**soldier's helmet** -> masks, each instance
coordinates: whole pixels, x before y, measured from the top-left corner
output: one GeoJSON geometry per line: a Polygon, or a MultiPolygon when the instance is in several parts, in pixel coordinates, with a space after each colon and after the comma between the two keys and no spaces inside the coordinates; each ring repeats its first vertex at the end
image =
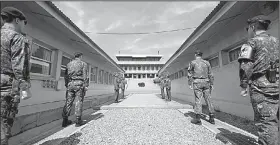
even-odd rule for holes
{"type": "Polygon", "coordinates": [[[195,56],[196,55],[202,56],[203,54],[200,50],[196,50],[195,52],[195,56]]]}
{"type": "Polygon", "coordinates": [[[248,19],[247,22],[249,24],[255,23],[258,22],[269,25],[271,22],[267,16],[263,15],[259,15],[248,19]]]}
{"type": "Polygon", "coordinates": [[[10,16],[21,19],[21,20],[25,20],[25,25],[27,22],[27,20],[25,15],[24,14],[24,13],[17,9],[13,7],[6,7],[2,9],[1,12],[1,17],[3,16],[10,17],[10,16]]]}
{"type": "Polygon", "coordinates": [[[83,53],[79,52],[75,52],[74,55],[75,58],[79,57],[83,55],[83,53]]]}

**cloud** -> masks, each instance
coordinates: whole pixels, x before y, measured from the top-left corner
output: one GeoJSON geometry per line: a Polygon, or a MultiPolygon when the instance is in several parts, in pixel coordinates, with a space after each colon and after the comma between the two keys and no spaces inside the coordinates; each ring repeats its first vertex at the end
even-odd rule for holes
{"type": "Polygon", "coordinates": [[[81,2],[64,2],[65,5],[75,10],[79,16],[80,17],[84,16],[85,12],[81,9],[81,2]]]}
{"type": "Polygon", "coordinates": [[[110,26],[105,29],[106,32],[117,28],[121,26],[122,25],[122,21],[120,20],[119,20],[115,22],[110,25],[108,25],[110,26]]]}

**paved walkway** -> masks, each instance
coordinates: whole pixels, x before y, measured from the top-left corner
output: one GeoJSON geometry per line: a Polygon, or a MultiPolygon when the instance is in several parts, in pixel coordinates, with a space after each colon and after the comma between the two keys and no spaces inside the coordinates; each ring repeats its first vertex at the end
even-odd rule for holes
{"type": "Polygon", "coordinates": [[[140,144],[159,145],[166,145],[170,144],[175,145],[219,145],[231,143],[217,137],[217,133],[212,125],[204,121],[202,126],[190,124],[192,107],[188,105],[183,105],[173,101],[171,102],[166,102],[159,97],[161,96],[154,94],[132,94],[119,103],[115,103],[106,106],[102,106],[100,111],[93,113],[94,119],[82,127],[75,127],[72,125],[42,140],[34,145],[111,145],[125,145],[129,144],[136,145],[140,144]]]}

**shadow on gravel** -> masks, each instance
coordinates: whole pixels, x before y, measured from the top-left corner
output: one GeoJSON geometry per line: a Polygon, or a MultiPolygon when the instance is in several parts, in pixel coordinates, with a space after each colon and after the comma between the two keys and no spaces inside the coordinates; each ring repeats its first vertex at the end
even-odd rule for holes
{"type": "Polygon", "coordinates": [[[229,130],[222,128],[218,128],[220,131],[221,132],[216,135],[216,139],[218,139],[225,143],[229,142],[225,139],[231,140],[229,141],[232,142],[237,145],[258,145],[257,141],[254,138],[247,136],[244,135],[239,133],[229,131],[229,130]]]}
{"type": "Polygon", "coordinates": [[[78,145],[80,142],[81,141],[77,138],[79,137],[83,134],[81,132],[77,132],[70,136],[65,138],[60,138],[47,141],[39,145],[78,145]]]}

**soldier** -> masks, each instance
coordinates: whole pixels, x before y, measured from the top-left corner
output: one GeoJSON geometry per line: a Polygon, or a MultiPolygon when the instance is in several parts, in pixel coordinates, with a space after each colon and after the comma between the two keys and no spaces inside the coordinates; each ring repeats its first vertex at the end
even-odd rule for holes
{"type": "Polygon", "coordinates": [[[162,99],[165,99],[164,84],[164,75],[162,74],[160,74],[159,78],[160,82],[159,85],[160,83],[161,93],[162,99]]]}
{"type": "Polygon", "coordinates": [[[120,86],[122,93],[121,94],[121,98],[124,99],[124,93],[126,86],[127,83],[124,77],[123,78],[123,74],[122,73],[120,86]]]}
{"type": "Polygon", "coordinates": [[[164,85],[166,89],[166,94],[167,98],[166,99],[167,101],[171,101],[171,79],[170,81],[169,76],[170,75],[166,74],[165,83],[164,85]]]}
{"type": "Polygon", "coordinates": [[[260,15],[247,20],[248,26],[247,30],[249,38],[246,44],[242,46],[240,54],[238,61],[240,64],[240,70],[239,74],[240,78],[240,85],[242,89],[241,95],[244,96],[250,95],[252,106],[255,114],[254,119],[258,128],[258,135],[259,133],[258,143],[262,145],[278,145],[277,140],[278,127],[279,115],[277,118],[277,115],[279,108],[278,104],[279,100],[279,75],[277,79],[277,74],[279,74],[279,40],[274,37],[269,35],[266,31],[271,21],[264,16],[260,15]]]}
{"type": "Polygon", "coordinates": [[[20,96],[24,97],[23,91],[28,91],[31,86],[30,81],[30,45],[27,38],[23,35],[23,30],[27,22],[25,15],[17,9],[12,7],[4,7],[1,12],[1,17],[3,21],[3,25],[1,28],[1,145],[8,145],[8,140],[11,136],[11,129],[13,125],[15,116],[18,112],[18,106],[20,102],[20,96]]]}
{"type": "Polygon", "coordinates": [[[73,122],[67,119],[70,115],[72,106],[74,101],[76,97],[78,97],[75,106],[76,126],[80,126],[84,124],[83,123],[81,119],[82,114],[83,98],[84,100],[85,91],[87,91],[88,86],[89,86],[87,74],[87,64],[81,60],[83,54],[78,52],[76,53],[75,54],[75,59],[68,63],[67,66],[65,73],[65,85],[67,88],[67,92],[65,106],[64,106],[62,115],[63,117],[63,121],[62,126],[65,127],[71,124],[73,122]]]}
{"type": "Polygon", "coordinates": [[[195,103],[194,110],[196,115],[194,119],[191,122],[195,124],[199,124],[201,123],[200,116],[202,112],[202,97],[204,97],[204,98],[209,110],[209,122],[213,124],[215,124],[214,117],[214,110],[211,98],[211,90],[213,89],[213,85],[214,77],[211,71],[211,67],[209,62],[201,58],[202,56],[202,52],[198,50],[195,53],[195,60],[194,60],[189,64],[188,71],[188,83],[190,87],[190,88],[194,90],[195,98],[195,103]]]}
{"type": "Polygon", "coordinates": [[[119,75],[116,71],[114,74],[115,77],[114,82],[114,88],[116,100],[115,101],[117,104],[119,100],[119,88],[120,80],[119,75]]]}

